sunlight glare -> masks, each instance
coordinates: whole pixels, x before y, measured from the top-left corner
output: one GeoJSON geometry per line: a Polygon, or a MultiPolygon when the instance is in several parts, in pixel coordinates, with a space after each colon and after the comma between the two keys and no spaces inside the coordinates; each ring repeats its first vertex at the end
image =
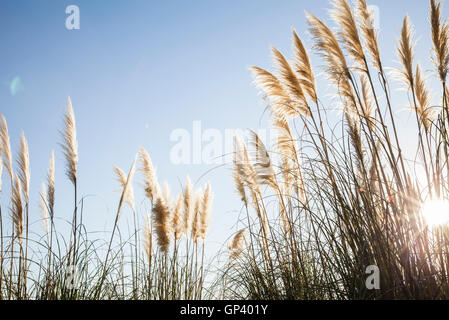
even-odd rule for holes
{"type": "Polygon", "coordinates": [[[424,203],[421,209],[421,213],[429,226],[432,227],[436,227],[447,224],[449,223],[449,201],[436,199],[437,200],[430,200],[424,203]]]}

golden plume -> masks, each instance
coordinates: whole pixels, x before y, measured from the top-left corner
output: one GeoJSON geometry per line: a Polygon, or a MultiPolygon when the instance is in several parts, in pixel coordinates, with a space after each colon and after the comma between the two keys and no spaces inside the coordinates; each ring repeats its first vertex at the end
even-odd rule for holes
{"type": "Polygon", "coordinates": [[[157,238],[157,242],[162,252],[166,254],[168,251],[170,243],[170,235],[172,231],[172,221],[171,212],[168,205],[163,198],[159,196],[156,200],[155,204],[152,209],[153,213],[154,228],[157,238]]]}
{"type": "Polygon", "coordinates": [[[244,182],[245,180],[245,172],[243,164],[243,160],[242,149],[240,146],[240,142],[238,136],[234,136],[234,148],[233,171],[233,176],[234,184],[238,194],[239,194],[242,201],[247,208],[248,204],[248,200],[246,195],[244,182]]]}
{"type": "Polygon", "coordinates": [[[350,116],[346,115],[346,119],[348,128],[348,132],[350,139],[351,144],[355,152],[356,161],[357,167],[359,174],[363,175],[365,163],[365,159],[362,141],[361,137],[360,132],[359,122],[350,116]]]}
{"type": "Polygon", "coordinates": [[[12,182],[14,177],[12,163],[12,155],[11,151],[9,134],[6,120],[2,114],[0,114],[1,121],[0,128],[0,138],[1,146],[0,150],[2,151],[5,161],[5,166],[8,173],[12,182]]]}
{"type": "Polygon", "coordinates": [[[183,192],[184,202],[184,225],[183,232],[184,232],[187,237],[191,231],[192,225],[192,221],[194,212],[195,200],[193,192],[193,187],[189,177],[187,177],[186,182],[186,184],[183,192]]]}
{"type": "Polygon", "coordinates": [[[44,183],[42,183],[40,195],[40,200],[39,204],[41,211],[41,215],[45,231],[47,236],[49,235],[49,206],[47,200],[47,189],[44,183]]]}
{"type": "Polygon", "coordinates": [[[318,100],[316,90],[316,86],[315,77],[311,66],[310,59],[306,50],[301,40],[293,28],[293,41],[295,60],[295,68],[300,78],[299,80],[304,90],[311,99],[316,103],[318,100]]]}
{"type": "Polygon", "coordinates": [[[235,137],[235,152],[240,155],[241,165],[240,169],[241,169],[240,177],[241,179],[249,189],[251,198],[251,204],[258,216],[260,221],[263,232],[265,237],[267,237],[268,227],[268,221],[266,216],[266,212],[260,207],[259,202],[262,197],[257,173],[249,158],[248,151],[246,146],[240,137],[237,134],[235,137]]]}
{"type": "Polygon", "coordinates": [[[265,146],[259,137],[254,131],[250,131],[251,138],[250,143],[254,151],[255,155],[254,163],[254,167],[256,171],[259,183],[267,185],[271,187],[276,190],[277,188],[276,174],[272,166],[271,160],[265,146]]]}
{"type": "Polygon", "coordinates": [[[134,197],[134,193],[133,189],[132,182],[134,171],[135,170],[131,170],[129,174],[128,173],[128,177],[123,170],[116,166],[114,166],[114,170],[116,174],[118,182],[121,184],[123,192],[124,192],[124,201],[130,206],[133,211],[135,211],[134,197]]]}
{"type": "Polygon", "coordinates": [[[1,155],[1,147],[0,149],[0,193],[2,190],[2,182],[3,166],[3,159],[1,155]]]}
{"type": "Polygon", "coordinates": [[[200,228],[200,237],[204,240],[205,240],[209,226],[210,222],[212,206],[213,196],[210,183],[208,182],[205,189],[202,199],[201,207],[200,228]]]}
{"type": "Polygon", "coordinates": [[[419,64],[416,68],[415,77],[415,91],[417,103],[416,110],[420,120],[424,128],[426,133],[429,133],[432,123],[436,115],[436,110],[430,106],[430,95],[426,85],[426,83],[421,71],[419,64]]]}
{"type": "Polygon", "coordinates": [[[76,128],[75,117],[70,97],[69,96],[68,101],[67,111],[65,115],[65,126],[63,135],[64,141],[63,148],[66,160],[67,169],[66,173],[68,177],[73,184],[76,184],[77,175],[78,155],[78,145],[76,132],[76,128]]]}
{"type": "MultiPolygon", "coordinates": [[[[119,216],[121,212],[121,208],[122,208],[124,202],[127,202],[130,206],[129,202],[133,203],[135,201],[130,201],[133,200],[129,195],[129,188],[132,188],[132,178],[134,174],[135,169],[135,165],[137,156],[135,156],[131,167],[124,184],[121,182],[123,181],[121,177],[119,175],[118,179],[119,181],[122,185],[122,190],[116,216],[116,221],[118,221],[119,216]]],[[[117,170],[116,173],[118,173],[117,170]]]]}
{"type": "Polygon", "coordinates": [[[344,100],[345,112],[350,115],[357,114],[356,104],[354,94],[350,82],[352,79],[345,57],[335,36],[329,28],[319,19],[315,16],[307,12],[307,16],[310,32],[314,40],[314,44],[313,48],[317,51],[319,55],[323,57],[327,63],[326,71],[329,78],[335,85],[338,89],[339,94],[344,100]]]}
{"type": "Polygon", "coordinates": [[[399,41],[398,54],[400,61],[402,65],[402,70],[399,70],[399,75],[401,80],[410,88],[412,88],[414,84],[413,68],[414,54],[413,50],[415,44],[412,39],[413,37],[413,28],[411,24],[408,16],[406,16],[403,22],[403,26],[401,32],[401,37],[399,41]]]}
{"type": "Polygon", "coordinates": [[[246,229],[241,229],[243,230],[238,231],[235,235],[230,242],[228,246],[229,254],[230,259],[236,259],[241,255],[245,248],[246,242],[245,235],[246,229]]]}
{"type": "Polygon", "coordinates": [[[286,92],[290,95],[291,100],[295,102],[294,106],[298,109],[298,113],[309,117],[311,113],[303,90],[300,81],[284,56],[276,48],[272,47],[272,52],[275,64],[278,68],[278,76],[281,80],[281,84],[286,92]]]}
{"type": "Polygon", "coordinates": [[[367,123],[371,131],[372,130],[374,129],[374,109],[375,111],[373,99],[370,89],[367,77],[366,75],[362,74],[360,78],[361,85],[361,89],[363,102],[362,107],[362,115],[364,119],[367,123]]]}
{"type": "Polygon", "coordinates": [[[196,190],[194,198],[194,203],[193,218],[191,232],[191,236],[195,244],[197,244],[199,239],[201,236],[201,221],[202,211],[201,213],[202,208],[201,203],[202,205],[202,191],[200,190],[196,190]]]}
{"type": "Polygon", "coordinates": [[[20,152],[18,157],[17,162],[19,169],[19,176],[23,190],[24,199],[25,203],[29,203],[30,180],[30,169],[29,150],[27,141],[23,132],[22,131],[21,139],[20,152]]]}
{"type": "Polygon", "coordinates": [[[441,13],[442,7],[441,2],[434,0],[430,0],[430,12],[431,32],[431,36],[434,48],[434,54],[433,61],[436,67],[441,81],[445,83],[447,76],[449,65],[449,26],[447,22],[443,22],[441,17],[441,13]]]}
{"type": "Polygon", "coordinates": [[[147,196],[152,203],[155,198],[159,196],[160,191],[160,187],[157,179],[156,170],[153,166],[151,159],[147,151],[142,147],[141,147],[139,152],[142,166],[140,170],[144,173],[145,179],[144,178],[145,186],[145,191],[147,196]]]}
{"type": "Polygon", "coordinates": [[[172,205],[171,193],[170,188],[167,182],[165,181],[164,181],[162,189],[162,193],[161,195],[165,202],[170,208],[172,205]]]}
{"type": "Polygon", "coordinates": [[[366,60],[361,41],[359,35],[357,27],[355,18],[351,8],[346,0],[333,0],[331,4],[335,7],[331,11],[331,15],[334,20],[339,26],[341,30],[339,34],[340,39],[344,45],[350,56],[357,64],[360,69],[366,72],[368,72],[366,64],[366,60]]]}
{"type": "Polygon", "coordinates": [[[178,196],[175,207],[174,206],[173,219],[173,225],[174,229],[175,239],[178,240],[180,239],[184,229],[184,218],[183,214],[184,210],[184,198],[182,193],[178,195],[178,196]]]}
{"type": "Polygon", "coordinates": [[[377,33],[375,29],[375,22],[373,16],[369,10],[365,0],[357,0],[357,15],[360,21],[360,25],[361,33],[364,39],[364,44],[372,60],[372,64],[379,72],[382,71],[382,64],[380,56],[380,51],[378,45],[378,37],[377,33]]]}
{"type": "Polygon", "coordinates": [[[301,106],[297,106],[297,104],[290,98],[288,93],[284,88],[280,80],[275,76],[271,73],[263,69],[258,67],[253,66],[249,68],[252,72],[255,83],[270,101],[270,107],[273,111],[284,114],[286,117],[295,118],[299,116],[301,112],[301,106]]]}
{"type": "Polygon", "coordinates": [[[22,243],[22,238],[24,225],[23,212],[22,194],[22,190],[19,177],[15,174],[14,181],[12,188],[11,198],[12,206],[11,210],[12,214],[12,219],[16,230],[16,234],[18,238],[20,243],[22,243]]]}
{"type": "Polygon", "coordinates": [[[289,125],[286,119],[282,118],[280,115],[272,119],[273,126],[278,132],[276,147],[282,159],[282,169],[285,185],[285,191],[290,194],[291,187],[294,187],[297,198],[304,202],[305,202],[305,190],[302,172],[302,167],[299,160],[296,142],[293,136],[289,125]]]}
{"type": "Polygon", "coordinates": [[[55,166],[54,151],[52,151],[50,157],[49,168],[47,176],[47,202],[51,219],[53,219],[54,215],[55,192],[55,166]]]}

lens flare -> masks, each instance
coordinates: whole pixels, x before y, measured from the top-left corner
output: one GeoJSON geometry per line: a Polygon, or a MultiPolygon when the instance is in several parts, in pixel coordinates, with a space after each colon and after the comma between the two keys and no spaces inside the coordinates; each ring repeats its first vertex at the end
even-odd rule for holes
{"type": "Polygon", "coordinates": [[[19,94],[17,93],[23,89],[22,83],[20,77],[16,76],[10,83],[10,92],[12,96],[19,94]]]}
{"type": "Polygon", "coordinates": [[[432,227],[436,227],[446,225],[449,223],[449,201],[438,199],[430,200],[425,202],[421,208],[421,213],[428,225],[432,227]]]}

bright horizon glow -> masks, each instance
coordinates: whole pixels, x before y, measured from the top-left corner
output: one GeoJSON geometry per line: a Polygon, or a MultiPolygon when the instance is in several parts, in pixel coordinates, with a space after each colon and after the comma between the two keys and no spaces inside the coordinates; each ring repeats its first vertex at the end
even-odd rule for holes
{"type": "Polygon", "coordinates": [[[434,199],[436,200],[430,200],[425,202],[421,208],[421,213],[427,223],[430,227],[436,227],[445,225],[449,223],[449,200],[434,199]]]}

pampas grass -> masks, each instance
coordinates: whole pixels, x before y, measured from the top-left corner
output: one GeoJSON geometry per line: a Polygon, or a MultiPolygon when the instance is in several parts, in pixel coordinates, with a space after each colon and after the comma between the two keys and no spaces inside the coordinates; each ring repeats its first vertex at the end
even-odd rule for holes
{"type": "Polygon", "coordinates": [[[173,219],[173,225],[175,240],[179,240],[181,238],[184,228],[184,218],[183,214],[184,210],[184,198],[182,193],[178,195],[178,196],[175,207],[174,206],[173,219]]]}
{"type": "Polygon", "coordinates": [[[4,217],[0,206],[0,299],[43,299],[56,300],[71,299],[75,300],[92,299],[200,299],[204,296],[203,287],[206,274],[204,254],[204,247],[211,216],[213,196],[211,185],[207,183],[204,193],[194,189],[189,177],[185,186],[174,202],[167,183],[161,189],[149,154],[142,147],[136,155],[128,172],[114,165],[113,170],[120,186],[120,198],[116,209],[114,222],[109,241],[105,242],[101,239],[91,240],[82,222],[83,198],[78,205],[78,145],[73,107],[69,98],[65,121],[62,149],[65,159],[67,177],[74,187],[75,195],[75,204],[69,242],[58,229],[56,205],[55,154],[51,152],[46,180],[41,186],[38,199],[43,227],[43,233],[34,232],[28,233],[28,214],[30,199],[33,191],[30,187],[30,157],[27,139],[22,133],[14,174],[9,135],[5,117],[1,116],[0,139],[0,189],[3,167],[3,163],[11,177],[10,234],[6,235],[3,226],[4,217]],[[145,222],[142,230],[139,225],[141,207],[137,204],[133,181],[139,158],[140,162],[139,171],[142,175],[144,194],[150,205],[150,210],[145,209],[145,222]],[[123,232],[120,228],[120,220],[130,218],[125,212],[125,204],[132,212],[134,227],[128,240],[123,240],[123,232]]]}
{"type": "Polygon", "coordinates": [[[66,172],[67,176],[72,183],[76,186],[77,173],[78,161],[78,146],[76,130],[76,126],[75,117],[70,96],[67,103],[67,111],[65,115],[65,126],[63,134],[64,141],[63,148],[66,160],[66,172]]]}
{"type": "Polygon", "coordinates": [[[154,231],[157,237],[157,241],[158,245],[163,253],[167,253],[170,245],[171,237],[172,225],[170,221],[171,219],[171,211],[169,206],[163,198],[160,197],[156,199],[155,204],[153,208],[153,213],[154,221],[153,223],[154,227],[154,231]]]}
{"type": "Polygon", "coordinates": [[[16,175],[14,179],[14,183],[12,189],[12,194],[11,199],[12,205],[11,209],[12,219],[13,220],[16,232],[16,234],[21,246],[22,244],[24,224],[24,210],[22,200],[22,189],[19,177],[16,175]]]}
{"type": "Polygon", "coordinates": [[[232,239],[228,246],[229,254],[230,259],[238,259],[244,250],[244,247],[246,243],[245,235],[246,229],[241,229],[243,230],[238,231],[232,239]]]}
{"type": "Polygon", "coordinates": [[[407,160],[398,134],[396,112],[401,106],[393,104],[390,90],[392,83],[385,71],[373,19],[364,0],[356,0],[354,9],[347,0],[332,0],[330,16],[337,28],[333,28],[324,20],[310,13],[305,14],[313,44],[309,49],[293,29],[292,59],[272,46],[274,71],[254,66],[250,67],[257,88],[261,91],[271,113],[271,124],[277,133],[274,145],[265,144],[255,132],[250,131],[248,142],[235,135],[232,177],[236,192],[243,205],[236,231],[225,246],[226,256],[211,284],[206,283],[208,272],[205,255],[214,195],[210,183],[200,186],[187,177],[177,194],[166,182],[161,188],[150,154],[141,146],[127,172],[114,165],[113,171],[121,188],[109,240],[89,240],[90,234],[82,223],[83,198],[78,199],[78,145],[74,111],[69,97],[64,121],[62,151],[65,158],[66,175],[74,188],[74,208],[69,240],[60,232],[55,221],[60,213],[55,211],[55,155],[51,153],[48,173],[39,196],[44,231],[42,235],[29,231],[29,204],[33,191],[30,187],[30,158],[27,139],[22,134],[16,163],[13,163],[8,127],[4,117],[0,116],[0,192],[3,165],[10,179],[10,214],[11,230],[4,232],[2,211],[0,207],[0,299],[200,299],[205,298],[315,300],[338,299],[449,299],[449,230],[447,225],[433,225],[425,219],[423,208],[428,201],[449,202],[449,118],[446,81],[449,64],[449,24],[442,16],[442,7],[439,1],[430,0],[430,31],[435,79],[442,85],[437,89],[441,104],[434,107],[432,99],[435,89],[423,70],[415,61],[414,29],[408,15],[402,22],[397,45],[399,87],[406,89],[418,131],[404,138],[417,143],[416,161],[407,160]],[[325,80],[329,80],[342,113],[340,121],[331,114],[320,87],[321,77],[312,63],[314,53],[324,61],[325,80]],[[366,285],[366,271],[368,266],[377,266],[381,272],[380,289],[371,291],[366,285]],[[76,286],[70,281],[72,266],[79,271],[79,282],[76,286]],[[143,181],[141,203],[133,180],[143,181]],[[130,217],[134,223],[127,233],[120,227],[130,217]],[[427,179],[421,179],[415,172],[424,172],[427,179]]]}
{"type": "Polygon", "coordinates": [[[130,174],[127,176],[124,171],[119,168],[116,166],[114,166],[114,170],[116,174],[117,178],[117,179],[121,185],[122,189],[125,193],[124,194],[124,199],[125,203],[129,205],[129,206],[133,211],[135,210],[134,197],[134,190],[132,185],[132,181],[134,172],[130,170],[130,174]]]}
{"type": "Polygon", "coordinates": [[[249,236],[247,245],[243,249],[243,230],[237,233],[229,244],[229,255],[232,261],[224,272],[223,297],[247,299],[445,299],[449,298],[447,266],[447,225],[432,226],[423,218],[422,205],[433,198],[448,201],[447,132],[447,89],[445,84],[447,73],[447,23],[441,18],[441,3],[430,0],[430,15],[435,71],[442,85],[442,106],[432,106],[432,95],[422,70],[414,61],[414,31],[408,15],[403,21],[398,46],[400,84],[408,90],[412,104],[410,109],[416,116],[417,134],[413,137],[418,146],[416,162],[405,161],[397,131],[390,94],[390,84],[382,62],[374,24],[365,0],[358,0],[354,11],[346,0],[334,0],[331,16],[338,27],[335,32],[316,16],[307,13],[314,50],[326,62],[325,73],[334,86],[343,113],[341,122],[333,123],[314,84],[316,80],[307,51],[297,33],[293,32],[293,68],[288,67],[289,61],[279,52],[275,51],[275,68],[283,70],[275,75],[258,67],[251,68],[258,87],[269,96],[273,127],[279,132],[273,151],[279,154],[279,164],[273,162],[270,152],[253,133],[247,147],[256,157],[245,156],[247,146],[240,140],[236,140],[233,173],[236,189],[243,202],[246,216],[244,226],[249,236]],[[303,96],[290,94],[294,92],[307,92],[308,99],[315,104],[308,115],[289,112],[289,107],[280,108],[274,103],[282,96],[286,106],[294,106],[303,103],[303,96]],[[373,264],[381,270],[380,290],[369,290],[365,284],[365,269],[373,264]],[[248,209],[247,190],[258,195],[248,209]],[[427,180],[419,181],[413,174],[417,171],[425,171],[427,180]],[[303,134],[298,138],[290,127],[303,128],[303,134]],[[290,69],[296,70],[297,79],[287,76],[290,69]],[[261,212],[267,212],[270,207],[272,211],[263,222],[261,212]],[[259,186],[268,186],[262,194],[259,186]],[[285,82],[293,88],[281,86],[285,82]]]}
{"type": "Polygon", "coordinates": [[[49,167],[47,177],[47,192],[46,194],[49,213],[52,220],[54,216],[55,192],[55,164],[54,151],[52,151],[50,156],[49,167]]]}
{"type": "Polygon", "coordinates": [[[6,120],[3,115],[0,115],[1,122],[0,133],[1,149],[4,159],[4,163],[11,180],[11,183],[14,177],[13,170],[13,165],[11,149],[9,135],[6,120]]]}
{"type": "Polygon", "coordinates": [[[441,13],[442,7],[441,3],[434,0],[430,0],[430,13],[431,33],[431,37],[433,44],[434,48],[434,54],[433,61],[438,72],[441,82],[445,84],[447,76],[449,61],[449,25],[446,21],[442,21],[441,13]]]}

